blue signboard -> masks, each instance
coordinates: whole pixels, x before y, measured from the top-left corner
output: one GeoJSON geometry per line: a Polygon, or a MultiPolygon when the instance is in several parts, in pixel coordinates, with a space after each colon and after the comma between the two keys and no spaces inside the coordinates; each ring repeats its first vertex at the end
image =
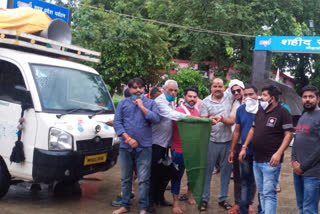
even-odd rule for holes
{"type": "Polygon", "coordinates": [[[255,43],[255,50],[259,50],[281,52],[310,52],[308,53],[316,52],[320,52],[320,37],[306,36],[256,36],[255,43]]]}
{"type": "Polygon", "coordinates": [[[70,10],[66,8],[62,7],[52,4],[38,0],[14,0],[13,3],[13,8],[25,7],[29,7],[40,10],[48,14],[51,19],[56,19],[58,18],[64,20],[67,24],[69,20],[69,14],[70,10]]]}

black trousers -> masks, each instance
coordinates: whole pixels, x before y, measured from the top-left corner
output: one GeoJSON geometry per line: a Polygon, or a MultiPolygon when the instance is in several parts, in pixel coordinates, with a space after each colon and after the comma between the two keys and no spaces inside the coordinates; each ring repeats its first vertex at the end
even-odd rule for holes
{"type": "Polygon", "coordinates": [[[151,178],[151,182],[149,198],[149,205],[152,206],[161,202],[165,200],[164,197],[164,193],[167,186],[170,180],[168,176],[167,172],[163,172],[164,169],[158,163],[159,159],[165,158],[167,152],[167,148],[162,147],[158,145],[154,144],[153,146],[152,144],[152,159],[151,178]]]}

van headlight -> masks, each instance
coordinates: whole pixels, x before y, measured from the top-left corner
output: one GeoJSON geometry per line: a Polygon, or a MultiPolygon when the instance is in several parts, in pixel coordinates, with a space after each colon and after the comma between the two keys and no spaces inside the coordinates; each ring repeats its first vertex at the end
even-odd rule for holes
{"type": "Polygon", "coordinates": [[[62,130],[55,128],[51,128],[49,132],[49,136],[48,149],[51,150],[72,150],[73,148],[73,136],[70,134],[62,130]]]}

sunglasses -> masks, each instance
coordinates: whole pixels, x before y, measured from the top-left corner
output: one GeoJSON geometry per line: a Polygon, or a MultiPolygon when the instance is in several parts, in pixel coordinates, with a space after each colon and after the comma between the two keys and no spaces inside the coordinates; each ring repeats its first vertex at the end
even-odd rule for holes
{"type": "Polygon", "coordinates": [[[238,89],[230,91],[233,93],[231,94],[235,94],[236,92],[240,93],[241,91],[241,89],[238,89]]]}

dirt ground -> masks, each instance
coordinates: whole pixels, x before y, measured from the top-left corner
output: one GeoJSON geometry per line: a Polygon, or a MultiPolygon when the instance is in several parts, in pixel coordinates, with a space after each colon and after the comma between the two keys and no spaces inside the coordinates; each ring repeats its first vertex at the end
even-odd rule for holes
{"type": "MultiPolygon", "coordinates": [[[[111,213],[115,208],[109,204],[119,194],[121,185],[120,176],[120,168],[119,163],[113,168],[106,172],[93,175],[81,182],[82,193],[82,197],[61,196],[59,197],[53,196],[52,190],[46,186],[42,186],[42,191],[35,193],[29,192],[30,184],[22,184],[10,187],[9,193],[4,198],[0,200],[0,214],[66,214],[70,213],[85,214],[104,214],[111,213]]],[[[282,167],[281,176],[281,191],[278,195],[278,214],[294,214],[298,213],[296,208],[295,193],[293,185],[293,179],[290,164],[291,147],[286,150],[285,160],[282,167]]],[[[208,209],[205,213],[216,213],[223,214],[228,212],[221,208],[217,205],[219,182],[219,174],[213,177],[211,188],[211,198],[208,209]]],[[[185,202],[181,202],[183,209],[189,214],[198,213],[197,207],[189,205],[185,202]]],[[[132,200],[132,207],[130,213],[139,213],[137,197],[132,200]]],[[[165,214],[172,213],[171,208],[159,207],[156,214],[165,214]]],[[[229,189],[229,202],[233,204],[233,182],[231,179],[229,189]]],[[[182,186],[181,193],[186,193],[186,178],[184,175],[182,186]]],[[[166,191],[166,199],[172,202],[172,198],[170,191],[166,191]]],[[[137,191],[138,187],[135,182],[136,196],[138,193],[137,191]]],[[[257,204],[257,199],[255,199],[255,209],[257,204]]]]}

